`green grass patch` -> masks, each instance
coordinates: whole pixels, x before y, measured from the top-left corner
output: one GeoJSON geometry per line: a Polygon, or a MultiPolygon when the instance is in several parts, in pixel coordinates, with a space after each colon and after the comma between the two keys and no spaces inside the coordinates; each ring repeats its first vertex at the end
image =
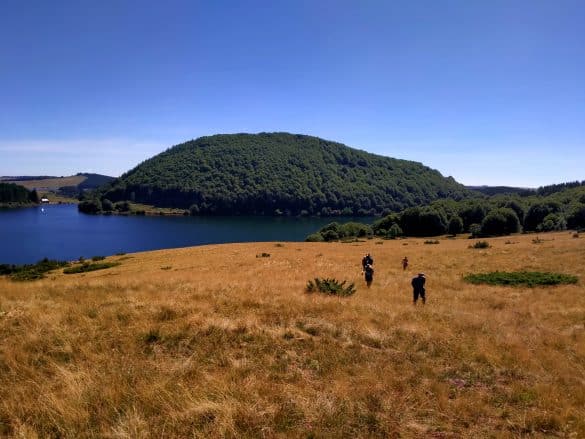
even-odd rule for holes
{"type": "Polygon", "coordinates": [[[0,275],[6,275],[10,276],[10,279],[16,281],[31,281],[41,279],[45,277],[45,273],[69,265],[66,261],[49,260],[48,258],[45,258],[35,264],[14,265],[0,264],[0,275]]]}
{"type": "Polygon", "coordinates": [[[86,263],[67,268],[63,270],[63,273],[68,274],[74,274],[87,272],[99,270],[106,269],[121,265],[119,262],[105,262],[101,263],[86,263]]]}
{"type": "Polygon", "coordinates": [[[473,284],[482,284],[512,286],[526,286],[530,287],[541,286],[547,286],[563,284],[576,284],[579,279],[575,276],[558,273],[544,272],[530,272],[526,271],[512,272],[501,272],[497,271],[495,272],[471,274],[464,276],[464,280],[473,284]]]}
{"type": "Polygon", "coordinates": [[[349,286],[345,286],[347,281],[340,282],[333,278],[319,279],[321,278],[315,278],[314,281],[309,280],[306,287],[306,290],[308,293],[319,292],[326,294],[346,297],[352,295],[356,292],[355,285],[353,282],[349,286]]]}

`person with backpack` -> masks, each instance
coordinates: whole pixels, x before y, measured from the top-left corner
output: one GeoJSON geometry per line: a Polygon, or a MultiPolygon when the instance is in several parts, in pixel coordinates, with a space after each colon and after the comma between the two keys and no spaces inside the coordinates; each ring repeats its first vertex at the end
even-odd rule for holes
{"type": "Polygon", "coordinates": [[[371,257],[370,253],[366,253],[366,254],[362,259],[362,271],[365,271],[366,266],[369,265],[373,265],[374,262],[372,257],[371,257]]]}

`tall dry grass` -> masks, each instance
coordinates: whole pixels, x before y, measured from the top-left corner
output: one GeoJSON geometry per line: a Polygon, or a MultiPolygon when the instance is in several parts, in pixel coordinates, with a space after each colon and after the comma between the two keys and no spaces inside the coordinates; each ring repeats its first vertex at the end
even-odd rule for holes
{"type": "Polygon", "coordinates": [[[533,245],[531,235],[490,240],[491,248],[483,250],[468,249],[469,239],[444,239],[430,247],[418,239],[344,244],[334,243],[236,244],[161,251],[107,258],[123,264],[108,270],[76,275],[50,274],[47,279],[31,283],[15,283],[0,278],[0,435],[11,437],[104,437],[127,438],[168,437],[509,437],[537,436],[585,437],[585,299],[583,293],[585,238],[574,239],[567,233],[541,235],[543,242],[533,245]],[[498,269],[556,271],[580,276],[579,285],[529,289],[466,285],[460,278],[466,273],[498,269]],[[358,285],[358,294],[344,299],[304,294],[306,282],[316,276],[345,279],[358,285]],[[410,278],[420,270],[427,274],[428,305],[412,307],[410,278]],[[366,250],[374,254],[376,274],[371,289],[366,288],[360,273],[360,259],[366,250]],[[405,254],[411,262],[405,273],[400,263],[405,254]]]}

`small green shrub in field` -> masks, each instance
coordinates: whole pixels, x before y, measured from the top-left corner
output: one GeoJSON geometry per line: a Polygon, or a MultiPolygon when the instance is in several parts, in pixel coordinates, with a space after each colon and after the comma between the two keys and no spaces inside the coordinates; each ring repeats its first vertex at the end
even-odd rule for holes
{"type": "Polygon", "coordinates": [[[557,273],[543,272],[529,272],[525,271],[513,272],[501,272],[498,271],[486,273],[470,274],[464,277],[464,280],[473,284],[482,284],[512,286],[526,286],[530,287],[539,286],[546,286],[562,284],[574,284],[578,282],[578,278],[575,276],[557,273]]]}
{"type": "Polygon", "coordinates": [[[438,244],[441,242],[437,240],[427,240],[423,242],[425,243],[423,244],[438,244]]]}
{"type": "Polygon", "coordinates": [[[309,280],[306,287],[306,290],[308,293],[319,292],[331,295],[343,296],[344,297],[352,295],[356,292],[355,285],[356,284],[352,283],[346,287],[345,285],[347,281],[340,282],[333,278],[324,278],[326,279],[315,278],[314,281],[309,280]]]}
{"type": "Polygon", "coordinates": [[[486,241],[478,241],[468,248],[479,249],[485,249],[490,247],[489,243],[486,241]]]}
{"type": "Polygon", "coordinates": [[[63,273],[68,274],[74,274],[87,272],[105,269],[112,268],[121,264],[118,262],[106,262],[102,263],[87,263],[71,267],[64,269],[63,273]]]}
{"type": "Polygon", "coordinates": [[[104,260],[105,258],[105,256],[94,256],[90,259],[95,262],[97,261],[104,260]]]}
{"type": "Polygon", "coordinates": [[[268,253],[262,252],[264,253],[258,254],[257,253],[256,258],[266,258],[272,256],[268,253]]]}
{"type": "Polygon", "coordinates": [[[45,258],[35,264],[15,265],[10,265],[4,264],[0,265],[0,275],[9,275],[11,280],[18,281],[29,281],[41,279],[45,277],[44,274],[52,270],[70,265],[64,261],[51,260],[45,258]]]}

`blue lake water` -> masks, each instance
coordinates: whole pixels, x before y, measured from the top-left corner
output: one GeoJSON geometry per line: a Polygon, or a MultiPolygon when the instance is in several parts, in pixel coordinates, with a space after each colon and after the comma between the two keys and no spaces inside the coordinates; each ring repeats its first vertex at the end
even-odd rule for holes
{"type": "MultiPolygon", "coordinates": [[[[85,257],[142,251],[217,243],[268,241],[303,241],[305,237],[331,221],[350,221],[350,218],[335,219],[329,218],[239,217],[180,217],[148,216],[93,216],[79,213],[76,205],[47,205],[42,207],[15,209],[0,209],[0,263],[11,263],[18,264],[35,262],[45,257],[62,260],[70,260],[85,257]]],[[[373,218],[360,218],[360,222],[371,222],[373,218]]]]}

